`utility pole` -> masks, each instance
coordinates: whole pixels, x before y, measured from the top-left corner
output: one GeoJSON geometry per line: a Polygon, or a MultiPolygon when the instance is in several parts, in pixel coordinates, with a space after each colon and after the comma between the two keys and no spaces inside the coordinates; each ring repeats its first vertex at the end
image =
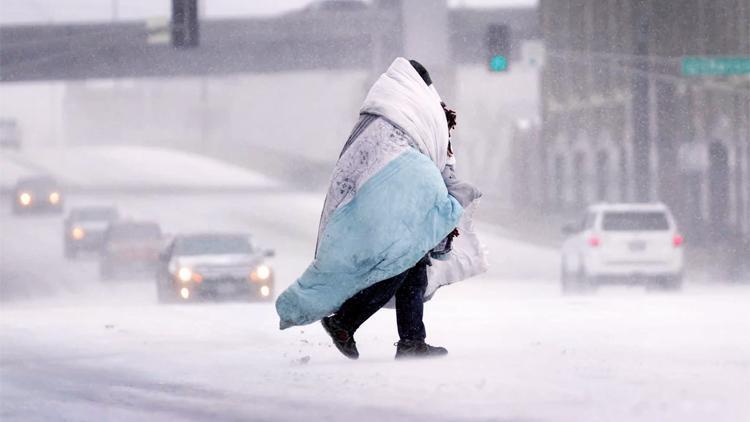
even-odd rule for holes
{"type": "Polygon", "coordinates": [[[637,67],[640,71],[633,75],[633,98],[632,102],[633,122],[633,176],[636,202],[648,202],[650,198],[651,186],[650,151],[651,141],[650,124],[651,120],[650,93],[651,89],[649,53],[650,31],[650,2],[641,0],[634,4],[636,16],[636,32],[634,37],[635,49],[635,54],[638,58],[637,67]]]}
{"type": "Polygon", "coordinates": [[[172,45],[176,48],[183,49],[194,48],[199,45],[199,25],[198,0],[172,0],[172,45]]]}

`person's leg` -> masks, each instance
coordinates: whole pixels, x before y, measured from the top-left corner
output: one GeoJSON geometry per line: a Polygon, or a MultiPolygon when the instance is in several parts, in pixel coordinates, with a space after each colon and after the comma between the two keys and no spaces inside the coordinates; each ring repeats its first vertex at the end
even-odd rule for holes
{"type": "Polygon", "coordinates": [[[334,315],[322,318],[321,324],[331,337],[338,350],[347,357],[351,359],[357,359],[359,355],[353,335],[356,330],[370,317],[389,301],[406,277],[408,271],[393,277],[379,282],[359,292],[345,302],[334,315]]]}
{"type": "Polygon", "coordinates": [[[407,277],[409,270],[391,278],[382,281],[362,290],[346,301],[334,315],[335,320],[342,326],[346,328],[350,333],[354,333],[361,325],[388,302],[407,277]]]}
{"type": "Polygon", "coordinates": [[[407,277],[398,289],[395,295],[396,299],[397,320],[400,339],[397,344],[396,359],[408,358],[431,357],[443,356],[448,353],[445,348],[433,346],[425,343],[426,334],[423,320],[424,296],[427,286],[427,260],[423,260],[411,269],[407,277]]]}
{"type": "Polygon", "coordinates": [[[409,271],[406,277],[397,289],[395,294],[398,332],[401,340],[424,341],[426,334],[423,318],[424,296],[427,285],[427,278],[426,263],[423,259],[409,271]]]}

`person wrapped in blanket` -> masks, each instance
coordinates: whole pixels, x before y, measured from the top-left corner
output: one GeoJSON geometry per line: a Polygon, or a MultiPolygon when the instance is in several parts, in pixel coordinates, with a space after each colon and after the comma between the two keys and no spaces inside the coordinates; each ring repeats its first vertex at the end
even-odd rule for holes
{"type": "MultiPolygon", "coordinates": [[[[449,194],[458,200],[462,207],[466,208],[482,196],[481,191],[473,185],[457,178],[455,169],[456,161],[451,142],[449,139],[447,154],[449,156],[445,167],[441,174],[448,190],[449,194]]],[[[454,238],[461,235],[457,227],[433,249],[429,252],[429,257],[437,260],[444,261],[448,259],[451,252],[454,238]]],[[[445,103],[441,102],[448,123],[449,133],[451,133],[455,127],[457,122],[457,115],[455,111],[446,107],[445,103]]]]}
{"type": "Polygon", "coordinates": [[[441,356],[447,354],[447,349],[427,344],[422,307],[440,287],[478,275],[487,269],[486,254],[473,227],[472,218],[479,193],[474,187],[457,179],[449,143],[449,129],[455,126],[455,113],[442,106],[440,97],[424,67],[416,61],[397,57],[386,71],[372,85],[360,109],[359,119],[343,147],[333,171],[320,220],[314,259],[300,277],[278,296],[276,303],[280,330],[320,321],[338,350],[348,358],[357,359],[359,354],[354,337],[360,326],[383,307],[394,303],[399,340],[396,344],[396,358],[441,356]],[[462,237],[454,241],[458,227],[462,237]]]}

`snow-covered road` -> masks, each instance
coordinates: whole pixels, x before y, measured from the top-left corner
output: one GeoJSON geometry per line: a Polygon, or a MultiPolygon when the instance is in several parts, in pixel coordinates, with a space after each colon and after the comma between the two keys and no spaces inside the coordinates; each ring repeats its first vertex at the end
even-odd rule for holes
{"type": "MultiPolygon", "coordinates": [[[[356,334],[362,358],[352,363],[337,353],[318,325],[279,332],[272,304],[218,303],[182,305],[157,305],[153,285],[147,280],[103,284],[98,281],[95,260],[87,258],[71,262],[62,259],[61,217],[12,217],[3,203],[0,236],[0,276],[3,300],[0,311],[0,418],[4,421],[234,420],[429,421],[480,420],[523,421],[750,421],[750,319],[748,286],[689,284],[681,294],[646,294],[642,289],[612,288],[587,297],[561,297],[556,283],[557,253],[504,238],[500,227],[482,226],[492,257],[493,269],[485,277],[442,289],[425,309],[429,341],[450,348],[449,358],[417,362],[394,362],[395,314],[382,310],[356,334]]],[[[262,243],[277,250],[275,264],[281,289],[305,268],[312,253],[322,198],[314,194],[256,192],[248,194],[72,196],[68,204],[116,203],[125,214],[159,220],[167,233],[189,230],[242,230],[255,233],[262,243]]]]}

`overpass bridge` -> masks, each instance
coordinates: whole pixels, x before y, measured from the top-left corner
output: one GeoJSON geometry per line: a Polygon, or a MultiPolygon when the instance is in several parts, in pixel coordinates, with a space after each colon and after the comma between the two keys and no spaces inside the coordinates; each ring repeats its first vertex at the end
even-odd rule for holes
{"type": "MultiPolygon", "coordinates": [[[[315,69],[369,69],[383,64],[378,55],[389,57],[404,52],[402,15],[392,9],[374,6],[355,10],[304,10],[268,18],[205,20],[201,22],[201,38],[199,47],[188,49],[176,49],[167,43],[152,43],[154,32],[159,30],[145,21],[80,24],[8,25],[0,26],[0,82],[102,78],[191,76],[315,69]]],[[[539,28],[535,8],[477,10],[467,9],[449,9],[448,18],[449,60],[455,64],[483,62],[486,58],[484,36],[490,23],[504,23],[510,25],[514,40],[539,38],[539,28]]],[[[168,31],[164,20],[162,31],[168,31]]]]}

